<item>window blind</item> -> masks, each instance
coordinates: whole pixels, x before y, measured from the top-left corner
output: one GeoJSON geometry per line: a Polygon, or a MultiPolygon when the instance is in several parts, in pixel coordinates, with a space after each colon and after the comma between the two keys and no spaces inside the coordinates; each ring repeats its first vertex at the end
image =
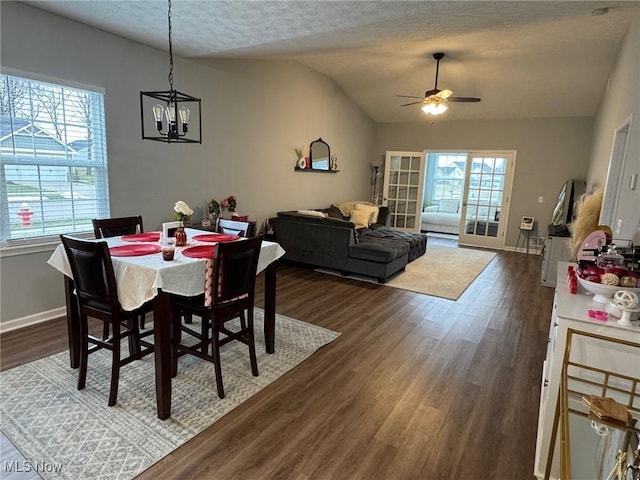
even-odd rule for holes
{"type": "Polygon", "coordinates": [[[11,75],[0,74],[0,204],[2,208],[0,237],[3,245],[10,246],[36,242],[65,233],[92,232],[91,218],[109,217],[108,177],[103,93],[11,75]]]}

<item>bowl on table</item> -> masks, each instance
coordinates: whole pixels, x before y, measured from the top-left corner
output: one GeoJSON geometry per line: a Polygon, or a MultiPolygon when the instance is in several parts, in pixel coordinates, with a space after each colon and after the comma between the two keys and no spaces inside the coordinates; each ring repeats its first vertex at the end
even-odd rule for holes
{"type": "Polygon", "coordinates": [[[606,304],[608,299],[612,298],[615,293],[616,292],[621,290],[634,292],[638,295],[640,295],[640,288],[607,285],[599,283],[592,282],[577,276],[578,282],[584,289],[594,294],[593,300],[596,302],[606,304]]]}

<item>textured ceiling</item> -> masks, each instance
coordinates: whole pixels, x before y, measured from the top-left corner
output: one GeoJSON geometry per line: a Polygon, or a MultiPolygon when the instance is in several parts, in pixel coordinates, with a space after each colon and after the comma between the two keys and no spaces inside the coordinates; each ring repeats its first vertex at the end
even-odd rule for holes
{"type": "MultiPolygon", "coordinates": [[[[634,14],[640,9],[640,1],[320,1],[174,0],[172,6],[173,50],[175,54],[188,57],[221,58],[282,59],[296,60],[334,79],[375,122],[425,121],[419,106],[399,107],[407,101],[395,95],[422,95],[434,86],[435,63],[431,55],[439,50],[447,54],[440,64],[439,87],[453,90],[457,96],[482,97],[481,103],[453,103],[445,114],[447,119],[510,118],[595,115],[624,35],[634,14]],[[608,7],[607,14],[595,15],[593,10],[608,7]]],[[[167,51],[167,3],[160,0],[147,1],[56,0],[22,2],[167,51]]]]}

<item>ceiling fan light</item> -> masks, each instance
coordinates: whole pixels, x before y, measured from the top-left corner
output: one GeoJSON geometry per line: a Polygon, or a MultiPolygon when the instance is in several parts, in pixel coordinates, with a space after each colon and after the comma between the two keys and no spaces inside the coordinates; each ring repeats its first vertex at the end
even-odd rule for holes
{"type": "Polygon", "coordinates": [[[443,113],[447,111],[448,105],[444,102],[433,100],[429,100],[421,107],[424,113],[429,115],[438,115],[443,113]]]}

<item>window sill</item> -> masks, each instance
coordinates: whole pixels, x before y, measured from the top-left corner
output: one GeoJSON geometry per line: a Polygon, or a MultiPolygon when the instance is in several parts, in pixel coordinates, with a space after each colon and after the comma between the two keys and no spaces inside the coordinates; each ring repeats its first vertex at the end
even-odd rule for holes
{"type": "MultiPolygon", "coordinates": [[[[59,237],[54,238],[48,238],[36,243],[27,243],[16,245],[0,247],[0,258],[10,257],[40,253],[45,252],[53,252],[60,243],[59,237]]],[[[93,234],[84,233],[78,233],[73,235],[78,238],[85,238],[83,239],[93,238],[93,234]]]]}

